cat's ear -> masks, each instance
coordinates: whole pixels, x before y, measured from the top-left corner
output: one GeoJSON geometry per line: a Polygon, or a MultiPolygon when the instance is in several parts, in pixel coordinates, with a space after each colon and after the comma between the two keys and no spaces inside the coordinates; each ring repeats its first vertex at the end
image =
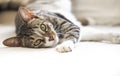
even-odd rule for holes
{"type": "Polygon", "coordinates": [[[22,42],[20,37],[13,37],[9,38],[3,41],[3,43],[5,46],[14,47],[18,47],[22,46],[22,42]]]}
{"type": "Polygon", "coordinates": [[[18,11],[18,12],[23,19],[23,20],[27,22],[28,21],[36,17],[36,16],[33,12],[28,9],[24,7],[20,7],[18,11]]]}

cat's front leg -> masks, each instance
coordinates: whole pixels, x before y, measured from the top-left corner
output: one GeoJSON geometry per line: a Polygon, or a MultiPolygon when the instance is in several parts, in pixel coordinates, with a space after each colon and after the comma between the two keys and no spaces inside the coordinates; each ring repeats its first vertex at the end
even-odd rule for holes
{"type": "Polygon", "coordinates": [[[75,45],[73,41],[72,40],[68,40],[61,43],[62,44],[57,45],[55,49],[56,49],[56,51],[61,53],[70,52],[74,49],[75,45]]]}

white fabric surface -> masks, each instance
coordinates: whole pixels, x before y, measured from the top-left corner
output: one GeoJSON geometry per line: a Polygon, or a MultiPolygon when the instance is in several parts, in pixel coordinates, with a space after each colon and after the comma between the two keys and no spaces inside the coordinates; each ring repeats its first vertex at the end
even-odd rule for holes
{"type": "Polygon", "coordinates": [[[13,26],[0,26],[0,76],[120,76],[120,45],[114,44],[110,44],[95,42],[83,42],[79,43],[75,49],[71,52],[67,53],[58,53],[53,49],[55,48],[51,48],[43,49],[45,48],[40,49],[24,48],[18,47],[14,48],[10,47],[7,47],[2,44],[2,41],[6,38],[13,35],[11,35],[14,30],[13,26]]]}

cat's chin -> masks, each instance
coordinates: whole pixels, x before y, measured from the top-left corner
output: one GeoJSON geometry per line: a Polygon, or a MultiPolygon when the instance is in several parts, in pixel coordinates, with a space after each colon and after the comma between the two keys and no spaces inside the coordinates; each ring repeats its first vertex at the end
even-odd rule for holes
{"type": "Polygon", "coordinates": [[[59,41],[58,37],[56,36],[54,40],[51,41],[50,42],[48,37],[44,38],[46,39],[46,44],[45,42],[44,47],[53,47],[57,45],[59,41]]]}

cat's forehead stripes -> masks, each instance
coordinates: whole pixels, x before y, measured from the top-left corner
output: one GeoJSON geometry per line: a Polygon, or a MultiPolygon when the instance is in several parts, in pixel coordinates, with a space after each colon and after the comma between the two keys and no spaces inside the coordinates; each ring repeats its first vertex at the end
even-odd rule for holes
{"type": "Polygon", "coordinates": [[[44,22],[44,20],[40,19],[35,19],[37,18],[33,19],[27,23],[31,25],[40,24],[44,22]]]}
{"type": "Polygon", "coordinates": [[[40,32],[36,31],[34,33],[39,36],[43,36],[42,35],[40,32]]]}

